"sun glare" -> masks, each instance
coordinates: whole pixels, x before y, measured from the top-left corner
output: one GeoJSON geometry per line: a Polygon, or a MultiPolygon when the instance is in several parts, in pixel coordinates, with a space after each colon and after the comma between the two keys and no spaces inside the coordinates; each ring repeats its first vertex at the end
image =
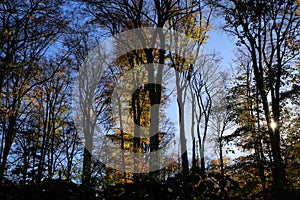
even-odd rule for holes
{"type": "Polygon", "coordinates": [[[277,124],[272,120],[270,124],[271,127],[273,131],[274,131],[277,126],[277,124]]]}

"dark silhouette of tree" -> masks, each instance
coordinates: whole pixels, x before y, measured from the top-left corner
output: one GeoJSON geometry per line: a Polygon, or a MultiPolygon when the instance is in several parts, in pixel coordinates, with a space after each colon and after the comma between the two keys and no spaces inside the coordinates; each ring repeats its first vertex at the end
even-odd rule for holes
{"type": "Polygon", "coordinates": [[[39,62],[44,55],[46,50],[51,44],[51,42],[56,40],[58,35],[63,30],[65,23],[62,19],[60,10],[62,2],[58,1],[54,3],[53,1],[1,1],[1,17],[0,21],[1,29],[1,39],[0,43],[1,53],[0,83],[1,101],[1,106],[5,105],[7,109],[1,113],[3,121],[2,122],[3,126],[1,136],[2,142],[0,159],[1,163],[0,168],[0,181],[2,181],[7,165],[7,161],[19,124],[21,121],[19,117],[22,112],[22,100],[26,93],[31,90],[34,86],[51,78],[55,71],[49,74],[44,74],[44,77],[40,76],[40,66],[39,62]]]}
{"type": "MultiPolygon", "coordinates": [[[[290,91],[297,94],[299,85],[295,84],[290,87],[282,87],[288,81],[287,76],[295,70],[295,65],[291,63],[299,56],[297,44],[299,40],[296,33],[299,32],[299,15],[297,14],[299,7],[298,3],[286,0],[278,1],[218,1],[213,3],[218,5],[225,17],[226,23],[225,29],[230,33],[237,36],[238,40],[237,44],[244,47],[251,57],[251,66],[253,70],[257,88],[262,104],[263,111],[267,126],[267,131],[270,138],[270,143],[272,155],[272,169],[274,190],[281,194],[287,184],[285,169],[283,164],[280,145],[281,136],[280,131],[280,120],[282,113],[280,106],[284,96],[285,91],[290,91]]],[[[278,198],[281,198],[279,194],[278,198]]]]}

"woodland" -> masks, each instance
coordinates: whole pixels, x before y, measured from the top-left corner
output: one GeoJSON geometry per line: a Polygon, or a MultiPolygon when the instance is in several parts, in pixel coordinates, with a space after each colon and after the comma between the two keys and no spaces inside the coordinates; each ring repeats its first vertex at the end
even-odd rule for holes
{"type": "MultiPolygon", "coordinates": [[[[211,200],[252,199],[263,200],[300,199],[300,0],[294,0],[54,0],[0,0],[0,200],[48,199],[52,200],[103,199],[114,200],[149,199],[211,200]],[[229,66],[222,65],[222,52],[205,50],[212,31],[219,31],[231,38],[234,53],[229,66]]],[[[224,45],[224,52],[228,51],[224,45]]]]}

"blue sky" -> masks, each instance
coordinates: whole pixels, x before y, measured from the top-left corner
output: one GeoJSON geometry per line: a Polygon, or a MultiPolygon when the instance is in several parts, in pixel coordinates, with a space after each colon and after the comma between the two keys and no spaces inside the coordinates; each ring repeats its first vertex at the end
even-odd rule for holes
{"type": "Polygon", "coordinates": [[[219,28],[217,27],[210,31],[209,34],[209,38],[207,41],[207,43],[204,48],[205,49],[209,52],[214,51],[221,54],[219,55],[223,58],[221,62],[221,69],[226,71],[230,69],[231,71],[232,60],[234,57],[235,40],[234,40],[232,36],[230,36],[219,28]]]}

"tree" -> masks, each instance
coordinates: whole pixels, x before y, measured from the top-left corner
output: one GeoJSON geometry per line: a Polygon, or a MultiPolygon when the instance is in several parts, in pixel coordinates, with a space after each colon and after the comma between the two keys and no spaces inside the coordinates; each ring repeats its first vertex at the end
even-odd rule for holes
{"type": "Polygon", "coordinates": [[[212,118],[212,114],[213,108],[219,93],[221,93],[223,84],[221,74],[218,68],[218,59],[213,55],[206,54],[202,55],[200,54],[201,57],[196,64],[192,77],[191,82],[195,96],[195,101],[193,106],[196,106],[195,112],[197,136],[198,138],[201,168],[202,176],[205,172],[205,159],[204,155],[205,149],[205,144],[209,130],[210,125],[212,118]]]}
{"type": "Polygon", "coordinates": [[[234,168],[241,170],[249,171],[249,177],[246,178],[244,188],[249,189],[248,194],[255,195],[266,191],[269,172],[268,170],[270,161],[272,163],[272,156],[270,156],[269,138],[266,134],[266,122],[263,116],[262,104],[258,94],[257,88],[253,78],[253,71],[251,67],[251,61],[245,52],[239,51],[238,58],[235,60],[238,66],[237,69],[237,74],[229,88],[229,92],[227,96],[228,105],[231,110],[229,114],[230,121],[235,124],[235,130],[228,134],[222,138],[228,143],[235,144],[236,148],[240,149],[247,154],[236,161],[234,168]],[[254,176],[257,178],[250,178],[254,176]]]}
{"type": "Polygon", "coordinates": [[[207,34],[210,29],[210,17],[212,10],[208,9],[207,19],[203,15],[202,7],[199,3],[198,10],[192,11],[188,14],[186,13],[177,15],[169,22],[174,29],[179,32],[184,32],[191,41],[185,41],[186,38],[182,38],[182,36],[178,36],[177,41],[175,41],[175,50],[170,49],[171,54],[169,56],[171,65],[175,70],[175,72],[178,108],[179,112],[179,118],[181,157],[183,169],[183,174],[187,175],[189,171],[189,165],[187,147],[186,127],[188,120],[185,119],[186,105],[188,102],[188,95],[191,95],[192,107],[192,122],[190,132],[193,139],[193,157],[192,162],[194,168],[196,164],[195,154],[196,148],[194,131],[195,121],[195,113],[202,111],[195,109],[195,92],[193,86],[193,81],[198,71],[194,69],[200,56],[200,50],[203,44],[205,44],[207,38],[207,34]],[[180,39],[186,42],[179,43],[180,39]]]}
{"type": "MultiPolygon", "coordinates": [[[[212,111],[211,124],[210,126],[216,138],[215,137],[216,146],[219,156],[219,165],[221,174],[223,175],[225,174],[224,157],[223,149],[225,144],[224,137],[226,135],[226,131],[230,131],[228,130],[232,128],[231,114],[232,110],[230,103],[227,99],[228,92],[227,92],[225,88],[222,87],[223,90],[219,91],[213,103],[212,111]]],[[[226,81],[225,74],[223,78],[225,82],[226,81]]]]}
{"type": "MultiPolygon", "coordinates": [[[[204,38],[206,38],[206,27],[202,23],[201,9],[203,5],[190,1],[183,2],[166,0],[162,1],[158,0],[151,2],[131,0],[133,1],[86,1],[88,6],[88,11],[94,15],[94,22],[99,23],[110,31],[111,34],[114,34],[135,28],[141,28],[147,26],[158,28],[166,26],[170,28],[174,28],[180,24],[186,23],[188,19],[195,19],[195,23],[201,23],[196,32],[192,32],[191,26],[187,32],[188,34],[196,36],[199,42],[203,42],[204,38]],[[198,13],[201,17],[196,16],[192,16],[193,13],[198,13]],[[191,15],[191,17],[185,17],[191,15]]],[[[161,85],[163,82],[162,78],[163,72],[162,66],[156,69],[155,63],[162,65],[166,63],[166,53],[165,48],[166,34],[158,32],[152,36],[157,37],[160,49],[150,48],[153,47],[156,41],[152,38],[150,39],[145,36],[141,36],[138,38],[138,42],[142,43],[144,47],[148,46],[149,48],[144,48],[143,53],[145,56],[145,60],[141,60],[142,63],[147,64],[147,77],[148,83],[151,83],[147,89],[150,95],[150,104],[152,108],[150,111],[150,116],[151,120],[149,133],[150,137],[150,151],[154,153],[159,149],[159,140],[158,136],[160,120],[159,119],[159,114],[160,106],[153,106],[155,105],[161,105],[162,91],[161,85]]],[[[150,157],[151,169],[158,169],[159,161],[155,155],[150,157]]],[[[188,165],[187,156],[185,156],[185,166],[184,171],[188,171],[188,165]]],[[[157,176],[156,172],[152,175],[157,176]]]]}
{"type": "Polygon", "coordinates": [[[92,41],[88,33],[84,32],[79,34],[78,34],[76,39],[71,42],[78,43],[77,44],[72,53],[76,61],[75,64],[79,70],[79,73],[76,80],[76,86],[78,95],[75,98],[76,118],[77,126],[77,130],[84,134],[84,142],[85,146],[83,160],[83,170],[82,181],[83,185],[88,186],[90,185],[92,172],[91,168],[92,166],[92,154],[94,147],[94,136],[101,133],[98,127],[99,119],[104,125],[107,120],[107,100],[105,94],[107,91],[103,82],[104,81],[102,76],[104,72],[104,67],[107,55],[107,52],[103,52],[100,48],[104,48],[100,45],[95,47],[90,55],[88,55],[89,50],[93,48],[92,41]],[[96,106],[93,105],[96,100],[96,106]]]}
{"type": "Polygon", "coordinates": [[[238,1],[234,0],[230,1],[218,1],[216,3],[225,15],[226,25],[224,29],[238,37],[238,44],[244,47],[251,57],[251,63],[258,91],[262,105],[264,115],[267,125],[267,131],[270,138],[270,143],[273,161],[272,166],[273,182],[274,190],[281,194],[287,183],[285,170],[282,159],[280,144],[281,137],[280,130],[280,121],[282,114],[280,105],[285,98],[284,92],[295,94],[299,93],[299,85],[295,84],[290,87],[283,86],[288,79],[289,74],[296,70],[293,61],[299,56],[299,52],[297,46],[299,39],[297,35],[299,31],[299,24],[300,22],[298,13],[299,5],[295,2],[285,0],[279,1],[238,1]],[[271,125],[276,123],[276,127],[271,125]]]}
{"type": "Polygon", "coordinates": [[[37,77],[40,73],[39,62],[43,56],[46,50],[56,38],[58,34],[62,31],[65,23],[62,19],[60,9],[62,2],[59,1],[55,3],[51,1],[16,1],[12,2],[8,1],[1,1],[1,17],[0,21],[1,25],[1,39],[0,43],[1,53],[0,83],[1,99],[5,99],[5,103],[1,102],[2,107],[4,103],[9,109],[2,113],[4,117],[2,133],[1,137],[4,143],[1,146],[1,153],[0,180],[4,179],[3,178],[7,163],[7,159],[11,149],[16,132],[18,117],[22,109],[21,101],[25,94],[35,85],[47,80],[52,75],[50,74],[43,76],[37,77]]]}

